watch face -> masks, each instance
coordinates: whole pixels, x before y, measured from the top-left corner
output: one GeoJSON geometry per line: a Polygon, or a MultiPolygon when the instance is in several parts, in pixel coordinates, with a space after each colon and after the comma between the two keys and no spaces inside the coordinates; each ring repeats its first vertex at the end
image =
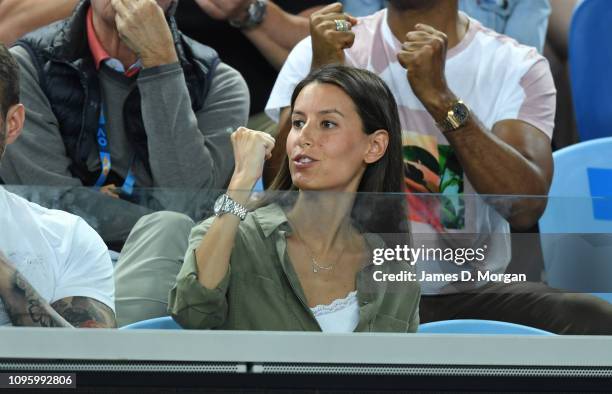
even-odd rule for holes
{"type": "Polygon", "coordinates": [[[216,201],[214,206],[214,210],[215,214],[221,213],[220,212],[225,202],[226,198],[226,196],[225,195],[221,195],[216,201]]]}
{"type": "Polygon", "coordinates": [[[469,110],[465,104],[461,103],[458,103],[454,106],[453,111],[454,115],[459,122],[463,124],[468,117],[469,115],[469,110]]]}

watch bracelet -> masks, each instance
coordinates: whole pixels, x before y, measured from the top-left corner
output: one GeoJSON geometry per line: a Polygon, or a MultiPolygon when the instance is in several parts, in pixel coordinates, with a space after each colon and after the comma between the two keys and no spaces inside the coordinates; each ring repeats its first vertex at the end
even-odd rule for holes
{"type": "Polygon", "coordinates": [[[234,215],[238,216],[241,220],[245,219],[248,213],[248,209],[242,205],[230,198],[229,201],[231,211],[226,213],[236,214],[234,215]]]}
{"type": "Polygon", "coordinates": [[[267,0],[253,0],[249,5],[246,11],[246,16],[243,20],[233,19],[228,21],[231,26],[235,28],[243,30],[247,30],[258,26],[262,23],[265,16],[267,12],[267,0]],[[254,16],[250,9],[253,7],[259,7],[263,9],[263,10],[259,16],[259,20],[253,20],[254,16]]]}

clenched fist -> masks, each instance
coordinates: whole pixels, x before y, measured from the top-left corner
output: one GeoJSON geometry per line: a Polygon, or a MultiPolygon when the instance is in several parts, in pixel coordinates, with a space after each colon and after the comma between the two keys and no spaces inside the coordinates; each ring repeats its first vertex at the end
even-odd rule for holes
{"type": "Polygon", "coordinates": [[[355,34],[351,31],[337,31],[337,26],[336,21],[347,21],[352,27],[358,23],[357,19],[343,12],[343,7],[341,3],[334,3],[312,14],[310,18],[310,28],[313,52],[313,57],[312,70],[328,64],[344,63],[345,58],[344,54],[344,50],[352,47],[355,39],[355,34]]]}
{"type": "Polygon", "coordinates": [[[115,18],[117,29],[122,40],[142,61],[144,67],[148,68],[177,62],[178,58],[173,42],[173,38],[166,20],[163,9],[159,6],[155,0],[111,0],[112,7],[117,11],[115,18]]]}
{"type": "Polygon", "coordinates": [[[241,127],[232,134],[231,138],[235,160],[235,168],[231,183],[231,188],[239,190],[251,190],[257,181],[262,175],[265,161],[271,157],[272,151],[275,145],[275,139],[266,133],[241,127]]]}
{"type": "Polygon", "coordinates": [[[419,23],[414,31],[407,33],[406,38],[398,55],[398,59],[402,66],[407,69],[407,75],[411,88],[419,100],[429,109],[448,96],[451,95],[445,77],[445,69],[448,43],[448,39],[446,35],[430,26],[419,23]]]}

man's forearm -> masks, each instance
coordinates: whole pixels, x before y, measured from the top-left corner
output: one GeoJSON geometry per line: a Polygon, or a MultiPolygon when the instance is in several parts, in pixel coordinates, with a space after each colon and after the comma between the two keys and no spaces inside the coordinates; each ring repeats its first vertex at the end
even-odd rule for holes
{"type": "Polygon", "coordinates": [[[78,2],[78,0],[3,0],[0,4],[0,41],[7,43],[12,43],[23,35],[31,31],[55,21],[68,17],[78,2]]]}
{"type": "Polygon", "coordinates": [[[544,210],[546,205],[546,200],[541,197],[546,195],[548,191],[546,176],[539,168],[511,146],[486,129],[477,119],[473,118],[463,129],[448,133],[447,137],[457,154],[459,160],[463,167],[467,177],[479,194],[505,196],[510,195],[534,197],[511,199],[504,201],[499,208],[515,229],[527,229],[533,226],[544,210]]]}
{"type": "Polygon", "coordinates": [[[173,66],[163,66],[149,75],[141,75],[139,82],[142,98],[142,110],[145,127],[148,139],[149,161],[151,168],[154,186],[165,188],[199,189],[203,187],[211,187],[213,184],[215,164],[208,149],[205,136],[198,128],[198,124],[193,112],[189,95],[181,68],[178,64],[173,66]]]}
{"type": "MultiPolygon", "coordinates": [[[[542,149],[543,140],[532,136],[538,136],[542,133],[534,130],[532,126],[517,120],[502,121],[496,124],[494,130],[487,130],[473,112],[464,126],[456,130],[447,132],[445,136],[455,151],[465,173],[477,193],[485,195],[504,196],[534,196],[527,198],[519,198],[507,201],[496,207],[510,222],[515,229],[528,229],[535,224],[545,209],[546,199],[541,197],[547,195],[552,175],[552,165],[549,173],[547,173],[548,163],[537,152],[542,149]]],[[[447,91],[443,94],[437,93],[421,97],[421,101],[436,122],[440,122],[446,118],[449,110],[457,99],[451,91],[447,91]]],[[[550,141],[546,139],[549,150],[550,141]]]]}
{"type": "Polygon", "coordinates": [[[273,3],[269,1],[266,16],[261,25],[256,28],[244,31],[245,36],[256,46],[261,53],[275,69],[280,70],[294,46],[305,37],[309,35],[309,22],[307,18],[303,16],[289,14],[273,3]]]}
{"type": "Polygon", "coordinates": [[[309,19],[300,15],[293,15],[286,12],[274,3],[269,1],[266,16],[261,25],[253,30],[262,33],[277,45],[289,51],[300,41],[310,34],[309,27],[309,19]]]}
{"type": "Polygon", "coordinates": [[[219,64],[215,70],[204,105],[200,110],[194,113],[183,73],[179,66],[165,66],[158,70],[143,70],[150,72],[139,77],[139,85],[141,93],[143,118],[148,139],[149,161],[155,187],[196,190],[207,189],[221,189],[227,185],[233,166],[232,150],[230,137],[233,131],[248,122],[249,102],[248,88],[239,73],[224,64],[219,64]]]}
{"type": "Polygon", "coordinates": [[[272,40],[261,30],[256,29],[254,30],[244,32],[245,36],[256,46],[259,51],[276,70],[280,70],[285,62],[290,52],[290,50],[281,46],[272,40]]]}
{"type": "Polygon", "coordinates": [[[534,195],[541,196],[547,193],[546,183],[543,174],[528,160],[516,150],[485,129],[480,122],[474,119],[463,128],[454,132],[448,133],[447,138],[455,150],[466,174],[478,193],[493,195],[534,195]]]}
{"type": "Polygon", "coordinates": [[[21,274],[15,270],[10,271],[5,270],[8,276],[3,282],[7,283],[0,288],[0,297],[13,326],[44,327],[73,327],[64,319],[53,309],[49,303],[44,300],[21,274]]]}

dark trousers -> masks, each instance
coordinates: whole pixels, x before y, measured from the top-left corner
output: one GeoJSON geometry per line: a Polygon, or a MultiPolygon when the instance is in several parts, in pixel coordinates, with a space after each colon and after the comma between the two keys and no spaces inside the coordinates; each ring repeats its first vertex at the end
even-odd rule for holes
{"type": "Polygon", "coordinates": [[[457,319],[472,319],[495,320],[531,326],[557,334],[576,335],[612,335],[612,304],[589,294],[566,293],[539,283],[526,282],[509,284],[489,284],[477,292],[446,295],[422,296],[420,304],[420,315],[421,323],[457,319]]]}

